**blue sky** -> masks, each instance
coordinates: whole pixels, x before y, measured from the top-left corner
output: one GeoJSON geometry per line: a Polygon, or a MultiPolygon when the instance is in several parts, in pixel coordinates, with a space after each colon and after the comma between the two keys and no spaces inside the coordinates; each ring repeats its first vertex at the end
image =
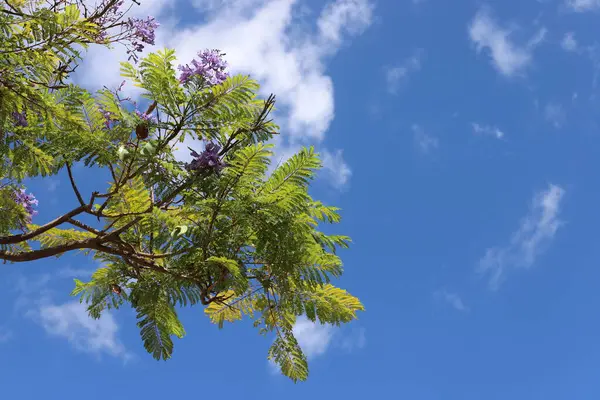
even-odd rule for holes
{"type": "MultiPolygon", "coordinates": [[[[176,48],[182,62],[202,48],[222,48],[234,72],[250,73],[263,84],[264,95],[274,91],[279,101],[278,121],[283,127],[278,156],[285,157],[301,145],[314,144],[323,155],[325,167],[313,190],[314,196],[343,208],[343,221],[336,229],[353,237],[354,246],[342,254],[347,272],[338,284],[361,298],[367,309],[356,322],[338,330],[302,322],[295,329],[311,361],[310,381],[296,386],[273,373],[265,358],[269,340],[257,335],[248,323],[230,325],[221,331],[210,325],[199,308],[181,312],[189,336],[176,342],[173,360],[157,363],[143,350],[132,312],[125,310],[92,322],[69,295],[74,275],[85,278],[97,265],[84,257],[67,256],[26,265],[7,265],[2,269],[0,319],[0,385],[6,397],[57,399],[80,394],[89,399],[177,396],[225,396],[323,398],[487,399],[597,399],[600,394],[600,233],[600,185],[598,181],[600,44],[600,0],[445,1],[441,0],[333,0],[329,2],[280,0],[147,0],[135,13],[155,15],[162,23],[156,45],[176,48]]],[[[75,79],[90,89],[119,83],[118,64],[125,52],[93,49],[75,79]]],[[[75,202],[62,175],[29,184],[40,201],[39,221],[48,220],[75,202]]],[[[91,191],[97,175],[78,169],[85,190],[91,191]]]]}

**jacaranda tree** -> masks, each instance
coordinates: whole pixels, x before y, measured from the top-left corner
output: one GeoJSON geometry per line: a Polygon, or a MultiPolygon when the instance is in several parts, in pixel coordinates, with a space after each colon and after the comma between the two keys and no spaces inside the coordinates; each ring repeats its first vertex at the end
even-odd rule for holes
{"type": "Polygon", "coordinates": [[[305,148],[271,171],[268,166],[272,155],[271,138],[280,132],[269,116],[275,97],[257,98],[258,84],[247,76],[229,76],[221,52],[205,49],[189,64],[175,68],[175,51],[163,50],[138,58],[145,45],[154,45],[154,31],[159,25],[154,19],[127,18],[127,10],[138,1],[98,0],[3,0],[0,5],[0,259],[10,263],[23,263],[74,252],[88,254],[102,263],[89,282],[76,281],[72,294],[86,302],[91,318],[99,318],[104,310],[118,308],[128,303],[135,309],[144,347],[157,359],[169,359],[173,349],[172,336],[184,337],[185,331],[177,315],[177,307],[200,304],[211,321],[220,327],[248,315],[262,334],[273,333],[275,338],[268,355],[294,381],[308,378],[307,362],[291,330],[298,316],[304,315],[311,321],[337,325],[353,320],[363,307],[358,299],[328,282],[342,274],[342,263],[335,250],[348,246],[348,237],[321,233],[319,224],[339,222],[339,211],[309,197],[308,186],[321,162],[312,148],[305,148]],[[130,60],[122,63],[122,78],[143,90],[143,98],[137,102],[122,96],[122,87],[91,93],[72,83],[70,76],[85,55],[87,47],[101,45],[127,47],[130,60]],[[48,222],[35,220],[37,200],[23,185],[27,178],[57,175],[64,176],[77,204],[48,222]],[[73,173],[74,165],[105,171],[111,182],[97,181],[97,191],[88,194],[80,190],[73,173]],[[191,163],[175,158],[174,147],[195,138],[191,163]]]}

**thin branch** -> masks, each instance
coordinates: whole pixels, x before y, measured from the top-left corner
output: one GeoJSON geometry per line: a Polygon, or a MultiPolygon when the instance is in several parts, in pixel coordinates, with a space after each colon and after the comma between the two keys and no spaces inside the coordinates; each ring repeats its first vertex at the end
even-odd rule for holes
{"type": "Polygon", "coordinates": [[[81,206],[85,206],[85,203],[83,199],[79,190],[78,189],[73,176],[71,168],[69,162],[65,163],[71,185],[76,196],[81,206]]]}
{"type": "Polygon", "coordinates": [[[93,233],[100,236],[101,232],[100,231],[92,227],[77,220],[73,219],[69,219],[67,222],[71,224],[87,231],[91,233],[93,233]]]}
{"type": "Polygon", "coordinates": [[[152,254],[140,252],[135,252],[136,255],[142,257],[152,259],[157,259],[166,258],[179,255],[184,254],[193,249],[191,248],[185,248],[174,252],[159,254],[152,254]]]}

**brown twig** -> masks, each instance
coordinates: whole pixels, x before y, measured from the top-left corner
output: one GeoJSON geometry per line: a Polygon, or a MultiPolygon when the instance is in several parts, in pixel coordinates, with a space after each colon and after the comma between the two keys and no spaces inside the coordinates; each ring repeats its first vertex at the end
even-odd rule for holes
{"type": "Polygon", "coordinates": [[[83,199],[79,190],[78,189],[74,179],[70,165],[67,161],[66,163],[65,163],[69,178],[72,188],[81,206],[85,206],[85,203],[83,199]]]}

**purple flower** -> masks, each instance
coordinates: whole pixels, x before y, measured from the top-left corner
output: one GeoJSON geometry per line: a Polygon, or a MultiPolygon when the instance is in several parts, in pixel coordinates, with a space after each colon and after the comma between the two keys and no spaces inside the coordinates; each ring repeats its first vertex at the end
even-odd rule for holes
{"type": "MultiPolygon", "coordinates": [[[[117,1],[117,2],[111,6],[103,13],[101,17],[97,18],[95,22],[98,25],[99,31],[96,36],[96,43],[105,43],[108,37],[106,29],[111,26],[118,22],[123,15],[123,11],[120,9],[124,3],[125,0],[117,1]]],[[[105,11],[107,4],[112,0],[103,0],[97,7],[97,11],[105,11]]]]}
{"type": "Polygon", "coordinates": [[[188,82],[192,76],[197,75],[201,77],[210,85],[216,85],[222,83],[227,79],[228,75],[225,71],[227,64],[223,57],[225,55],[217,50],[205,50],[198,53],[199,60],[193,59],[191,62],[192,66],[187,64],[184,66],[181,65],[177,67],[182,72],[179,80],[183,83],[188,82]]]}
{"type": "Polygon", "coordinates": [[[144,43],[154,45],[155,39],[155,30],[161,25],[152,17],[147,17],[146,20],[138,18],[129,18],[128,25],[132,32],[132,44],[134,48],[133,51],[140,52],[144,49],[144,43]]]}
{"type": "Polygon", "coordinates": [[[28,122],[26,117],[26,113],[25,111],[21,112],[16,111],[12,113],[12,116],[14,120],[16,126],[24,127],[28,127],[28,122]]]}
{"type": "Polygon", "coordinates": [[[136,115],[143,121],[147,123],[156,123],[157,121],[155,117],[139,111],[140,110],[135,110],[136,115]]]}
{"type": "Polygon", "coordinates": [[[124,21],[123,19],[126,9],[122,8],[124,0],[119,1],[107,8],[107,6],[111,0],[103,0],[96,7],[97,15],[102,14],[93,20],[97,24],[98,28],[95,38],[95,43],[107,43],[111,41],[129,41],[130,44],[127,52],[134,61],[137,62],[136,52],[141,52],[144,48],[144,44],[154,45],[155,39],[155,31],[160,25],[152,16],[145,19],[137,18],[129,18],[124,21]],[[118,26],[122,27],[121,33],[111,32],[111,30],[118,26]]]}
{"type": "Polygon", "coordinates": [[[130,18],[128,22],[133,31],[134,36],[143,42],[154,46],[155,36],[155,30],[161,25],[152,17],[148,16],[145,20],[137,18],[130,18]]]}
{"type": "Polygon", "coordinates": [[[208,169],[214,169],[217,173],[226,165],[219,157],[220,146],[214,143],[210,142],[206,144],[206,145],[203,151],[199,154],[193,149],[190,154],[195,158],[185,167],[189,171],[198,171],[208,169]]]}
{"type": "Polygon", "coordinates": [[[39,213],[32,207],[38,205],[38,201],[33,194],[27,194],[24,188],[14,192],[14,197],[16,203],[23,207],[26,213],[26,222],[31,224],[32,217],[39,213]]]}
{"type": "Polygon", "coordinates": [[[102,114],[105,120],[105,124],[106,128],[110,128],[110,124],[113,120],[112,115],[112,113],[108,111],[101,108],[100,111],[102,114]]]}
{"type": "Polygon", "coordinates": [[[99,44],[103,44],[106,43],[108,35],[107,35],[106,31],[99,31],[96,35],[95,39],[95,43],[99,44]]]}

